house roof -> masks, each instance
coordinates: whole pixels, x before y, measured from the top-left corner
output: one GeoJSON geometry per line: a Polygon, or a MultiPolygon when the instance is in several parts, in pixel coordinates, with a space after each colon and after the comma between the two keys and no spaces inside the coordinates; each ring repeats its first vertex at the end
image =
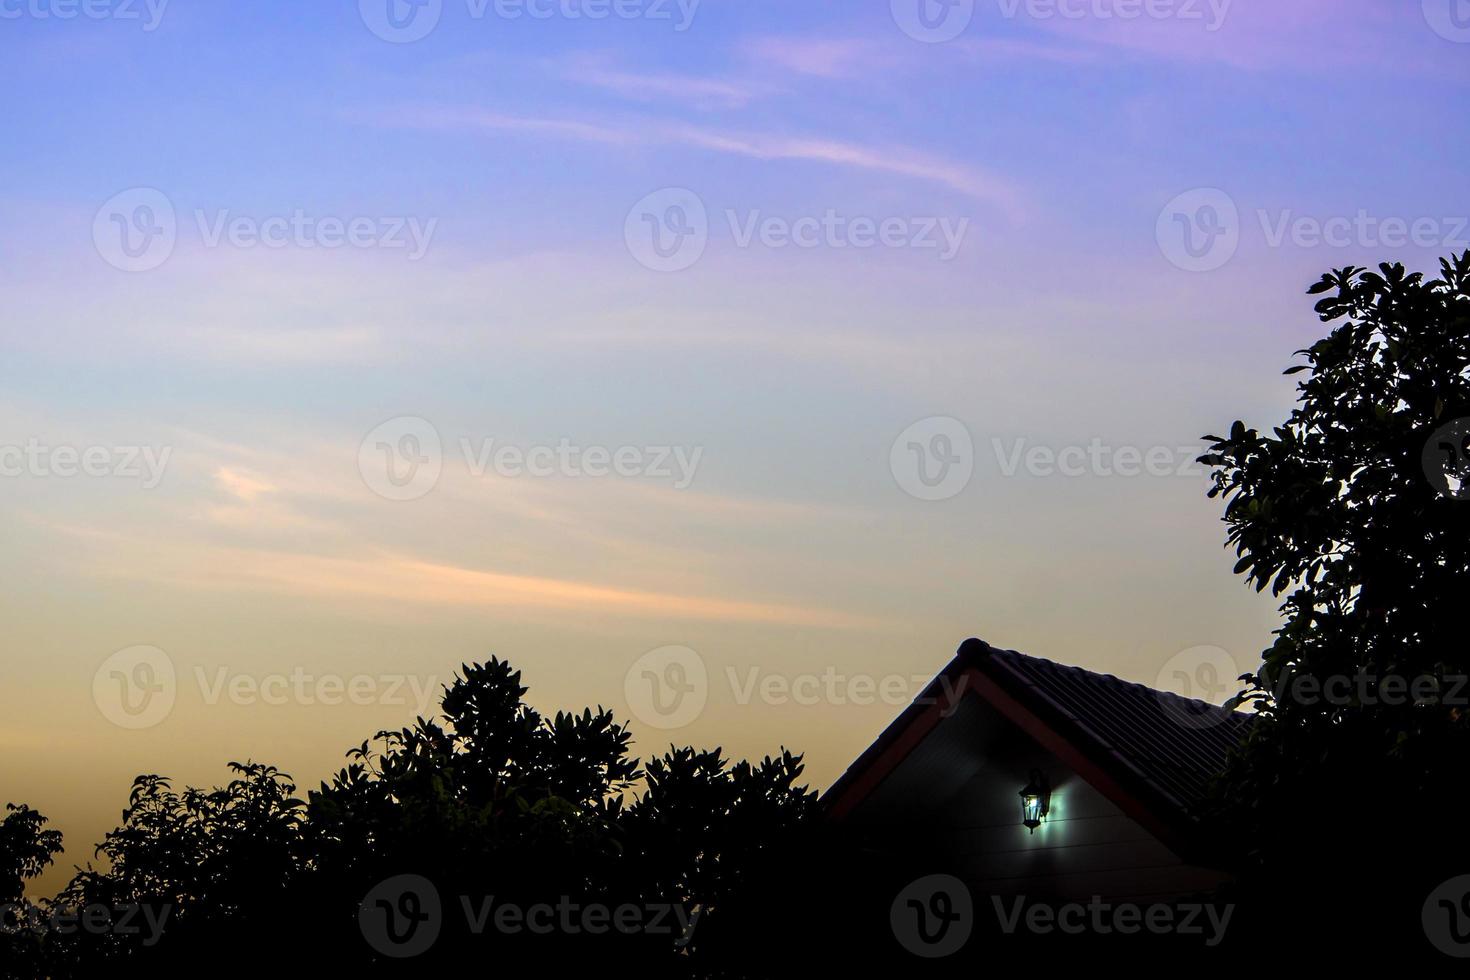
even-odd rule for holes
{"type": "Polygon", "coordinates": [[[1178,827],[1192,824],[1195,807],[1205,799],[1210,780],[1223,769],[1228,753],[1249,728],[1251,716],[1101,674],[1008,650],[1004,651],[972,638],[961,646],[957,655],[923,694],[859,757],[823,798],[830,812],[838,818],[860,803],[920,740],[944,720],[936,709],[941,691],[961,689],[985,699],[1044,744],[1067,757],[1074,767],[1132,812],[1146,811],[1151,823],[1178,827]]]}
{"type": "Polygon", "coordinates": [[[981,660],[991,677],[1005,678],[1005,685],[1012,693],[1023,692],[1073,736],[1132,772],[1157,794],[1181,810],[1192,809],[1204,800],[1210,780],[1222,770],[1228,753],[1238,742],[1251,722],[1248,715],[1132,682],[1008,650],[985,647],[981,660]]]}

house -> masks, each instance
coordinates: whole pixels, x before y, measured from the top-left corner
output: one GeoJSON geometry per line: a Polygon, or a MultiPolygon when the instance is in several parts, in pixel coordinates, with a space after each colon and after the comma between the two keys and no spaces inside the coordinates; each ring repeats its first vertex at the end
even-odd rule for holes
{"type": "Polygon", "coordinates": [[[972,641],[964,642],[953,661],[824,795],[828,815],[890,863],[946,871],[982,894],[1074,901],[1100,897],[1117,902],[1164,902],[1206,892],[1228,879],[1199,830],[1195,810],[1249,724],[1249,716],[1104,675],[972,641]]]}

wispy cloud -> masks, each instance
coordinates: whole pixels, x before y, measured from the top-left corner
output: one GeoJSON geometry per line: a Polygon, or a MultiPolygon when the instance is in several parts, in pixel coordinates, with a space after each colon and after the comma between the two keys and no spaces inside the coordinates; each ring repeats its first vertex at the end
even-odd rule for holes
{"type": "Polygon", "coordinates": [[[1023,217],[1023,193],[1012,181],[964,163],[902,145],[869,145],[822,137],[792,136],[646,121],[619,126],[554,118],[514,116],[472,107],[397,108],[375,116],[375,123],[386,126],[440,129],[475,129],[540,133],[593,142],[624,145],[674,144],[767,161],[807,161],[937,182],[967,196],[988,203],[1016,221],[1023,217]]]}
{"type": "Polygon", "coordinates": [[[593,488],[584,481],[476,477],[462,466],[455,446],[446,443],[446,468],[430,509],[413,513],[385,506],[362,482],[356,463],[356,437],[277,433],[250,446],[178,431],[180,470],[172,494],[153,498],[121,524],[83,524],[36,514],[27,519],[88,547],[77,559],[90,574],[152,582],[169,588],[255,592],[349,602],[369,598],[384,604],[494,609],[498,615],[580,612],[650,619],[761,623],[837,629],[873,627],[872,619],[788,595],[777,602],[730,578],[747,553],[740,545],[710,551],[728,537],[738,540],[744,529],[863,523],[871,518],[847,508],[706,492],[677,492],[624,480],[593,488]],[[446,544],[439,532],[448,527],[495,529],[494,568],[474,554],[446,544]],[[655,541],[643,529],[655,521],[691,529],[678,544],[655,541]],[[544,547],[547,540],[576,541],[575,555],[544,547]]]}
{"type": "Polygon", "coordinates": [[[1018,216],[1020,192],[1012,182],[964,164],[908,147],[894,146],[879,147],[827,139],[724,132],[694,127],[682,127],[672,131],[678,140],[693,146],[765,160],[793,160],[812,161],[921,179],[943,184],[966,195],[996,206],[1018,216]]]}
{"type": "Polygon", "coordinates": [[[256,362],[300,363],[334,362],[369,358],[377,354],[382,340],[381,330],[371,327],[277,329],[266,325],[254,324],[249,326],[217,325],[186,328],[183,332],[190,335],[194,347],[217,358],[241,359],[256,362]]]}
{"type": "Polygon", "coordinates": [[[347,528],[332,521],[309,515],[299,508],[297,501],[282,495],[282,487],[257,474],[236,468],[221,466],[214,473],[216,487],[229,498],[224,502],[207,502],[203,508],[203,516],[210,525],[244,536],[272,535],[283,532],[340,535],[347,533],[347,528]]]}
{"type": "Polygon", "coordinates": [[[229,467],[221,466],[215,472],[216,482],[225,492],[247,503],[253,502],[262,495],[277,492],[278,488],[273,484],[255,475],[229,467]]]}
{"type": "Polygon", "coordinates": [[[595,143],[634,145],[644,142],[637,133],[600,124],[553,118],[517,116],[473,107],[428,107],[406,107],[367,117],[380,124],[402,128],[443,129],[476,128],[531,133],[595,143]]]}
{"type": "Polygon", "coordinates": [[[664,101],[690,105],[698,109],[727,108],[741,108],[757,98],[775,91],[774,87],[760,82],[664,72],[635,71],[611,66],[603,59],[583,56],[551,67],[552,73],[566,80],[603,89],[633,101],[650,102],[664,101]]]}
{"type": "Polygon", "coordinates": [[[1001,64],[1010,65],[1020,62],[1039,61],[1070,65],[1098,64],[1105,61],[1104,48],[1052,40],[1042,41],[1007,37],[955,41],[957,49],[965,52],[981,65],[1001,64]]]}
{"type": "Polygon", "coordinates": [[[228,553],[226,563],[211,572],[200,570],[215,587],[258,586],[291,594],[344,598],[370,598],[416,604],[585,611],[671,619],[769,623],[834,628],[859,628],[872,625],[872,620],[839,612],[781,604],[635,590],[579,581],[516,574],[430,562],[400,555],[385,554],[367,558],[332,558],[307,554],[238,550],[228,553]]]}
{"type": "Polygon", "coordinates": [[[139,537],[113,530],[53,524],[52,530],[102,546],[88,565],[92,573],[192,590],[263,591],[298,598],[349,601],[369,599],[384,603],[426,607],[459,607],[517,613],[535,611],[598,613],[663,620],[760,623],[845,630],[873,628],[881,622],[871,617],[816,607],[673,592],[641,590],[572,579],[521,574],[427,560],[406,554],[381,551],[359,555],[333,556],[304,551],[241,547],[215,547],[204,550],[182,542],[139,537]]]}
{"type": "Polygon", "coordinates": [[[851,78],[881,68],[891,67],[900,63],[891,46],[867,39],[767,37],[748,42],[744,51],[752,58],[765,64],[796,73],[829,79],[851,78]]]}

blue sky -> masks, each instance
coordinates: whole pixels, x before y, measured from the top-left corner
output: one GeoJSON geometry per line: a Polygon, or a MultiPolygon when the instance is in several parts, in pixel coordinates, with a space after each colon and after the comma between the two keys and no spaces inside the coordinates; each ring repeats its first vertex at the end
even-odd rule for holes
{"type": "Polygon", "coordinates": [[[625,678],[645,653],[674,644],[697,652],[712,678],[706,710],[663,737],[757,754],[784,744],[808,751],[816,784],[830,781],[898,711],[894,704],[739,704],[722,673],[931,675],[967,635],[1158,685],[1179,656],[1208,646],[1248,669],[1270,636],[1272,609],[1232,579],[1217,514],[1198,473],[1116,476],[1120,446],[1185,462],[1205,431],[1284,419],[1293,391],[1279,371],[1321,331],[1303,291],[1326,268],[1396,259],[1422,269],[1469,237],[1464,172],[1470,37],[1449,0],[1174,3],[1113,0],[980,0],[954,37],[933,44],[904,32],[919,3],[702,0],[682,32],[674,20],[476,17],[452,0],[422,40],[393,44],[370,30],[388,0],[309,5],[168,2],[152,31],[144,4],[61,20],[67,0],[0,1],[0,214],[0,445],[169,448],[159,482],[27,470],[0,479],[0,598],[20,676],[0,697],[5,744],[66,753],[64,770],[6,751],[0,781],[85,841],[95,840],[140,770],[214,781],[229,758],[268,758],[310,782],[371,729],[403,721],[405,706],[211,703],[188,677],[220,667],[257,679],[302,669],[444,679],[462,661],[498,653],[522,665],[542,705],[625,704],[625,678]],[[688,486],[645,470],[629,478],[472,471],[462,445],[685,448],[701,458],[688,486]],[[145,730],[120,730],[95,703],[94,677],[111,654],[143,644],[165,651],[181,677],[169,715],[145,730]],[[428,420],[441,442],[441,476],[421,497],[391,501],[364,467],[365,435],[399,419],[428,420]],[[969,439],[964,487],[931,500],[904,469],[906,431],[930,447],[953,419],[969,439]],[[709,231],[679,270],[658,271],[631,230],[669,219],[671,202],[694,203],[709,231]],[[131,272],[111,232],[167,216],[174,241],[131,272]],[[1023,455],[1096,446],[1108,455],[1071,476],[1023,455]],[[322,222],[366,222],[366,244],[331,248],[322,222]],[[249,237],[297,215],[306,231],[272,248],[249,237]],[[920,243],[925,228],[963,229],[952,255],[920,243]],[[897,222],[894,243],[862,246],[861,222],[897,222]],[[388,247],[394,229],[418,228],[423,249],[388,247]],[[778,234],[829,222],[808,248],[778,234]],[[237,219],[245,237],[209,238],[237,219]]]}

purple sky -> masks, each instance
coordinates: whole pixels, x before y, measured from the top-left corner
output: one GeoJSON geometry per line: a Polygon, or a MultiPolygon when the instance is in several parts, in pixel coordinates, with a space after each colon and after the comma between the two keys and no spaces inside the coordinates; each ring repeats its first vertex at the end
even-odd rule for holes
{"type": "Polygon", "coordinates": [[[1457,0],[1032,0],[850,2],[461,0],[280,5],[135,1],[0,0],[0,80],[6,84],[0,175],[0,601],[15,665],[0,697],[0,785],[56,818],[82,861],[142,771],[215,782],[229,759],[268,759],[311,785],[371,730],[403,723],[461,662],[499,654],[521,665],[539,706],[611,705],[631,716],[645,752],[673,740],[760,754],[784,744],[807,752],[816,785],[837,775],[968,636],[1181,691],[1210,667],[1250,669],[1274,622],[1271,606],[1235,582],[1202,473],[1187,464],[1207,431],[1286,417],[1291,353],[1321,334],[1304,289],[1328,268],[1398,259],[1418,269],[1470,244],[1465,108],[1470,72],[1470,4],[1457,0]],[[640,679],[676,665],[696,688],[696,708],[665,716],[640,679]],[[332,684],[360,679],[361,697],[332,699],[332,684]]]}

